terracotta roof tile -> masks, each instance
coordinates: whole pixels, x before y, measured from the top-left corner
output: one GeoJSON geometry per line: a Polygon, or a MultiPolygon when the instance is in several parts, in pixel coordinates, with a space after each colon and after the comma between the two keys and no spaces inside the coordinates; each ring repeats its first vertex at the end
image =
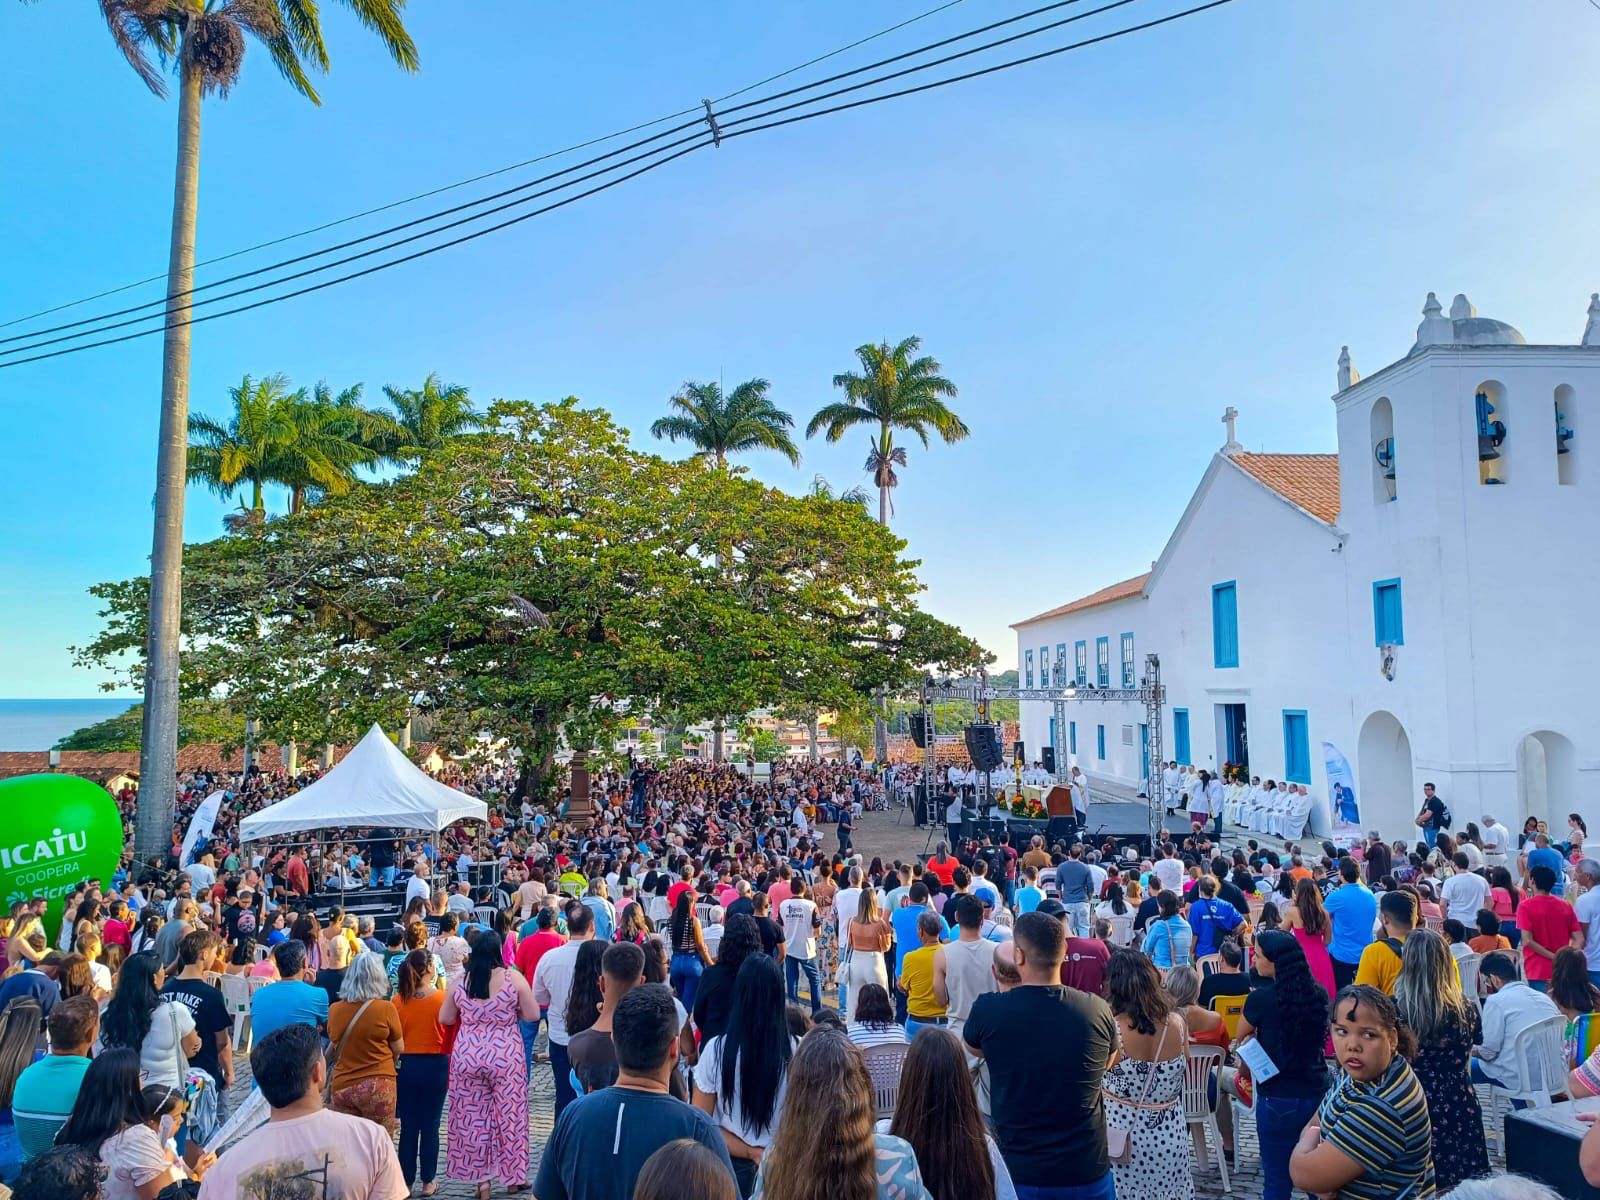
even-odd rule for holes
{"type": "Polygon", "coordinates": [[[1324,523],[1333,524],[1337,519],[1340,509],[1340,477],[1338,456],[1333,454],[1258,454],[1241,452],[1231,456],[1231,461],[1257,480],[1324,523]]]}
{"type": "Polygon", "coordinates": [[[1013,628],[1087,609],[1140,594],[1149,576],[1149,572],[1114,584],[1061,606],[1013,624],[1013,628]]]}

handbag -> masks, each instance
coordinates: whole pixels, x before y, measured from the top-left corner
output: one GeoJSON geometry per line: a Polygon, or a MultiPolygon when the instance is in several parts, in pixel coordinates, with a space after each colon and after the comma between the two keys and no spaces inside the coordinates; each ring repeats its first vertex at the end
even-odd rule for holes
{"type": "MultiPolygon", "coordinates": [[[[1108,1121],[1106,1125],[1108,1156],[1111,1165],[1130,1165],[1132,1153],[1132,1129],[1115,1125],[1108,1121]]],[[[1170,1025],[1170,1020],[1163,1029],[1154,1054],[1137,1107],[1142,1110],[1147,1101],[1153,1081],[1162,1060],[1162,1053],[1170,1025]]]]}
{"type": "Polygon", "coordinates": [[[369,1000],[364,1002],[342,1032],[338,1039],[331,1043],[327,1052],[327,1071],[322,1093],[323,1103],[327,1104],[331,1096],[333,1080],[343,1043],[373,1001],[369,1000]]]}

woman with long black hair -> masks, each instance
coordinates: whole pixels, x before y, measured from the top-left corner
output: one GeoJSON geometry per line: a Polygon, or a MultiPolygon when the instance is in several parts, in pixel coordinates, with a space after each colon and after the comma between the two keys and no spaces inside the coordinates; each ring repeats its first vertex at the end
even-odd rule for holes
{"type": "Polygon", "coordinates": [[[716,962],[706,969],[698,984],[692,1020],[703,1041],[725,1033],[731,1014],[738,971],[749,956],[762,953],[762,942],[759,929],[753,917],[740,912],[726,920],[716,962]]]}
{"type": "Polygon", "coordinates": [[[118,1048],[104,1051],[89,1065],[71,1113],[57,1134],[57,1146],[75,1145],[99,1157],[108,1169],[104,1194],[110,1200],[154,1195],[186,1178],[200,1179],[216,1157],[207,1151],[186,1167],[171,1154],[165,1143],[173,1128],[182,1121],[182,1091],[162,1084],[141,1088],[139,1058],[132,1049],[118,1048]]]}
{"type": "Polygon", "coordinates": [[[103,1014],[100,1040],[105,1047],[125,1047],[137,1053],[145,1082],[181,1087],[189,1055],[197,1053],[202,1045],[193,1017],[184,1003],[163,1002],[160,993],[166,974],[155,953],[136,954],[123,964],[115,990],[103,1014]]]}
{"type": "Polygon", "coordinates": [[[510,1189],[528,1186],[528,1078],[519,1021],[535,1021],[540,1010],[529,985],[518,972],[505,969],[500,939],[492,931],[483,931],[474,941],[459,981],[451,987],[439,1013],[440,1024],[460,1026],[449,1065],[448,1098],[451,1117],[447,1150],[447,1174],[451,1179],[476,1180],[478,1200],[487,1200],[494,1178],[510,1189]]]}
{"type": "Polygon", "coordinates": [[[1329,996],[1313,977],[1300,944],[1292,933],[1269,929],[1257,937],[1256,971],[1265,985],[1251,992],[1237,1027],[1235,1047],[1254,1037],[1278,1068],[1278,1074],[1256,1084],[1255,1112],[1263,1169],[1263,1200],[1290,1200],[1289,1160],[1302,1130],[1315,1112],[1329,1084],[1323,1051],[1328,1032],[1329,996]]]}
{"type": "Polygon", "coordinates": [[[566,1027],[569,1037],[592,1027],[598,1018],[603,997],[600,984],[603,957],[607,942],[592,939],[580,944],[574,965],[574,974],[565,1015],[566,1027]]]}
{"type": "Polygon", "coordinates": [[[671,986],[686,1010],[693,1010],[698,986],[706,965],[713,961],[705,943],[700,922],[694,910],[695,892],[687,887],[678,893],[668,924],[668,936],[671,954],[669,972],[671,986]]]}
{"type": "Polygon", "coordinates": [[[783,974],[775,961],[761,953],[747,957],[739,969],[727,1033],[705,1041],[694,1074],[693,1102],[714,1119],[722,1130],[743,1198],[751,1194],[761,1156],[772,1141],[784,1100],[788,1065],[797,1044],[788,1031],[783,974]]]}
{"type": "Polygon", "coordinates": [[[902,1069],[899,1098],[892,1120],[880,1121],[877,1129],[904,1139],[914,1150],[923,1183],[934,1200],[1016,1200],[1017,1193],[995,1142],[989,1135],[979,1109],[965,1050],[954,1035],[943,1029],[933,1028],[921,1031],[912,1042],[902,1069]]]}

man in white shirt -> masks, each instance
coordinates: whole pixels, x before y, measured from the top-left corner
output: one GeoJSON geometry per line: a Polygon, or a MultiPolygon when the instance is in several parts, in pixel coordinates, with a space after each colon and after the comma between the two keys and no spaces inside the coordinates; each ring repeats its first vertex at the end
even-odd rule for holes
{"type": "Polygon", "coordinates": [[[550,1064],[555,1084],[555,1110],[557,1119],[564,1108],[576,1098],[570,1079],[570,1063],[567,1050],[570,1037],[566,1025],[566,1012],[575,974],[576,960],[581,944],[593,939],[594,921],[592,910],[582,905],[574,905],[567,916],[569,941],[544,953],[537,965],[532,983],[535,1000],[546,1010],[550,1064]]]}
{"type": "Polygon", "coordinates": [[[1515,1057],[1514,1049],[1517,1035],[1539,1021],[1561,1015],[1548,996],[1529,987],[1526,982],[1516,977],[1516,970],[1508,954],[1496,951],[1486,955],[1480,965],[1480,978],[1488,995],[1484,1003],[1482,1044],[1473,1048],[1471,1075],[1474,1082],[1486,1082],[1503,1087],[1513,1087],[1519,1077],[1521,1064],[1515,1057]]]}
{"type": "Polygon", "coordinates": [[[1447,906],[1446,917],[1461,921],[1463,925],[1472,926],[1480,909],[1492,908],[1491,886],[1484,877],[1471,871],[1468,856],[1459,849],[1451,858],[1456,869],[1454,874],[1444,881],[1441,894],[1447,906]]]}
{"type": "Polygon", "coordinates": [[[1153,865],[1152,873],[1162,881],[1163,888],[1177,895],[1182,896],[1181,888],[1184,878],[1183,863],[1175,856],[1176,852],[1171,843],[1164,843],[1160,849],[1160,856],[1153,865]]]}
{"type": "Polygon", "coordinates": [[[821,924],[815,905],[808,897],[804,879],[796,875],[791,896],[778,905],[777,917],[785,936],[785,969],[788,998],[791,1003],[799,1003],[799,976],[803,970],[809,984],[811,1009],[814,1016],[821,1008],[821,984],[817,956],[816,934],[821,924]]]}
{"type": "Polygon", "coordinates": [[[1600,861],[1586,858],[1578,863],[1575,871],[1577,882],[1584,890],[1577,898],[1574,905],[1575,914],[1585,931],[1584,950],[1587,960],[1587,969],[1590,983],[1600,987],[1600,861]]]}
{"type": "Polygon", "coordinates": [[[459,916],[470,917],[475,907],[470,892],[470,885],[462,881],[449,897],[447,904],[448,911],[455,913],[459,916]]]}
{"type": "Polygon", "coordinates": [[[804,810],[803,803],[796,799],[791,812],[791,823],[798,833],[803,836],[809,833],[809,821],[804,810]]]}
{"type": "Polygon", "coordinates": [[[1480,833],[1480,839],[1483,848],[1485,863],[1491,870],[1496,867],[1507,865],[1508,849],[1510,838],[1509,830],[1504,826],[1499,824],[1494,816],[1485,814],[1482,818],[1483,823],[1480,833]]]}
{"type": "Polygon", "coordinates": [[[1070,786],[1073,806],[1080,825],[1086,824],[1088,813],[1088,792],[1087,777],[1082,773],[1081,768],[1074,766],[1071,771],[1070,786]]]}
{"type": "Polygon", "coordinates": [[[198,860],[185,867],[184,872],[190,877],[196,896],[203,896],[216,883],[216,875],[211,854],[208,852],[201,855],[198,860]]]}
{"type": "Polygon", "coordinates": [[[403,907],[408,908],[413,900],[419,897],[426,902],[431,899],[432,888],[429,879],[429,868],[426,859],[420,856],[413,861],[413,875],[407,883],[403,907]]]}

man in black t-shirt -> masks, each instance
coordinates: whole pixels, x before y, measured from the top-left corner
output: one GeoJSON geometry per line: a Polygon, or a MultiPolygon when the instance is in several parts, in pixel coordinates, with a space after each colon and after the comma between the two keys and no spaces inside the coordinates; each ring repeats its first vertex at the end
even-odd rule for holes
{"type": "Polygon", "coordinates": [[[751,897],[753,905],[753,917],[761,937],[764,952],[779,962],[783,961],[786,937],[782,926],[768,914],[770,904],[766,893],[757,891],[751,897]]]}
{"type": "Polygon", "coordinates": [[[232,943],[243,937],[254,941],[261,938],[265,922],[262,902],[249,886],[241,886],[223,911],[223,928],[227,942],[232,943]]]}
{"type": "Polygon", "coordinates": [[[1100,1195],[1089,1188],[1100,1184],[1106,1196],[1113,1195],[1100,1086],[1117,1044],[1116,1023],[1105,1000],[1059,984],[1066,933],[1057,919],[1037,911],[1017,917],[1011,948],[1022,983],[1006,992],[978,996],[961,1033],[967,1046],[988,1063],[995,1135],[1014,1184],[1043,1189],[1084,1188],[1083,1195],[1100,1195]]]}
{"type": "Polygon", "coordinates": [[[1208,974],[1202,979],[1198,1003],[1201,1007],[1209,1009],[1214,998],[1218,996],[1237,996],[1246,995],[1251,991],[1252,981],[1249,975],[1242,972],[1243,953],[1239,943],[1232,936],[1221,940],[1218,952],[1221,957],[1221,968],[1208,974]]]}
{"type": "Polygon", "coordinates": [[[233,1082],[232,1042],[232,1017],[219,989],[205,981],[204,974],[211,964],[219,944],[218,936],[206,930],[196,930],[185,935],[179,946],[180,973],[168,981],[161,992],[175,1003],[182,1003],[193,1016],[200,1043],[199,1050],[189,1058],[190,1065],[207,1072],[218,1085],[219,1103],[223,1093],[233,1082]]]}

